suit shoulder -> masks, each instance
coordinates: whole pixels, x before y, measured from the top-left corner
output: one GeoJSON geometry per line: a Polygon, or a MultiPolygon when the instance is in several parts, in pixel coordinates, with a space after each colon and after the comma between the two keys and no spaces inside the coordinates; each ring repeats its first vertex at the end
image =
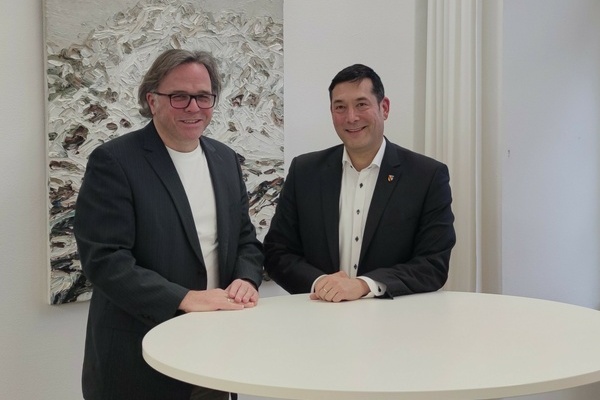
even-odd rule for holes
{"type": "Polygon", "coordinates": [[[111,153],[119,152],[123,150],[128,150],[141,144],[142,137],[147,128],[144,128],[129,132],[128,132],[120,136],[111,139],[103,143],[96,148],[107,151],[111,153]]]}
{"type": "Polygon", "coordinates": [[[422,167],[427,167],[431,168],[436,169],[440,167],[447,167],[444,163],[431,157],[400,146],[394,143],[388,142],[388,146],[390,146],[390,150],[396,153],[400,159],[410,163],[417,164],[422,167]]]}
{"type": "Polygon", "coordinates": [[[205,146],[214,148],[217,151],[227,152],[228,153],[235,152],[232,148],[216,139],[208,137],[202,135],[200,140],[203,145],[205,146]]]}
{"type": "Polygon", "coordinates": [[[201,145],[206,153],[207,152],[217,154],[224,159],[230,160],[234,159],[238,164],[244,164],[245,157],[243,156],[227,145],[215,139],[207,137],[203,135],[200,140],[201,145]]]}

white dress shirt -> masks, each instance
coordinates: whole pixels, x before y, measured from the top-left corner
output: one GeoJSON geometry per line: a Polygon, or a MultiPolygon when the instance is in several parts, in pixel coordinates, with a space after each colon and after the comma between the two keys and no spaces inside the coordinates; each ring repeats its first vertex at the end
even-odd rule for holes
{"type": "MultiPolygon", "coordinates": [[[[369,166],[358,172],[354,167],[344,146],[342,165],[343,170],[339,204],[339,242],[340,270],[346,272],[349,277],[361,279],[366,282],[371,291],[363,297],[372,297],[382,295],[386,292],[386,285],[364,276],[357,276],[357,272],[366,221],[369,209],[387,142],[383,140],[380,148],[369,166]]],[[[315,284],[323,275],[313,282],[311,291],[314,291],[315,284]]]]}
{"type": "MultiPolygon", "coordinates": [[[[339,232],[340,270],[344,271],[352,278],[357,278],[357,273],[365,226],[368,213],[387,142],[383,140],[379,150],[369,166],[359,171],[355,170],[345,147],[342,160],[343,173],[339,203],[339,232]]],[[[386,286],[367,277],[360,276],[358,278],[363,280],[369,285],[370,293],[365,297],[371,297],[385,294],[386,286]]]]}

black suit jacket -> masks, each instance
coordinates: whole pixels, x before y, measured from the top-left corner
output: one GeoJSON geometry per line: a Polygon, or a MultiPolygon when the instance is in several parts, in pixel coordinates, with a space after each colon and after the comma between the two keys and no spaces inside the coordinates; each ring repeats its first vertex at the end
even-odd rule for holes
{"type": "MultiPolygon", "coordinates": [[[[437,290],[443,286],[447,279],[451,249],[455,243],[454,218],[451,208],[451,194],[448,169],[444,164],[391,143],[387,143],[366,222],[357,275],[369,277],[387,285],[387,292],[380,295],[389,297],[437,290]]],[[[341,187],[343,146],[339,145],[328,149],[299,156],[292,161],[270,228],[264,242],[266,255],[265,267],[269,275],[289,293],[308,293],[317,276],[339,272],[339,199],[341,187]]]]}
{"type": "MultiPolygon", "coordinates": [[[[174,165],[152,122],[143,129],[124,135],[98,147],[90,156],[77,202],[74,228],[83,270],[94,289],[89,312],[83,371],[83,391],[85,399],[189,399],[191,387],[184,383],[168,378],[149,367],[142,358],[141,342],[144,335],[154,326],[175,316],[180,302],[190,289],[206,290],[206,270],[189,202],[174,165]]],[[[261,284],[262,246],[256,239],[254,227],[249,219],[247,194],[236,153],[217,141],[202,136],[200,143],[206,156],[213,184],[217,210],[219,277],[220,287],[225,288],[236,278],[251,280],[257,287],[261,284]]]]}

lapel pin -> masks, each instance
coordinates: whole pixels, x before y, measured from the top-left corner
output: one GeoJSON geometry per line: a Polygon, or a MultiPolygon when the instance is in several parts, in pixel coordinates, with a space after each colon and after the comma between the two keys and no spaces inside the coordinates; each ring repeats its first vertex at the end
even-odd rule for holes
{"type": "Polygon", "coordinates": [[[388,175],[387,180],[389,181],[387,182],[392,182],[394,179],[394,175],[388,175]]]}

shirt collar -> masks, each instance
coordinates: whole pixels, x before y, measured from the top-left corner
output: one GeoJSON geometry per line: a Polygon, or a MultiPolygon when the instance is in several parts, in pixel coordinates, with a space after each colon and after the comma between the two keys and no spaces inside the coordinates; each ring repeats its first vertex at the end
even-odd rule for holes
{"type": "MultiPolygon", "coordinates": [[[[374,166],[381,167],[382,160],[385,152],[386,144],[386,139],[384,138],[380,147],[377,153],[371,163],[367,168],[374,166]]],[[[342,161],[342,167],[348,166],[352,166],[352,164],[346,148],[344,145],[342,161]]]]}

